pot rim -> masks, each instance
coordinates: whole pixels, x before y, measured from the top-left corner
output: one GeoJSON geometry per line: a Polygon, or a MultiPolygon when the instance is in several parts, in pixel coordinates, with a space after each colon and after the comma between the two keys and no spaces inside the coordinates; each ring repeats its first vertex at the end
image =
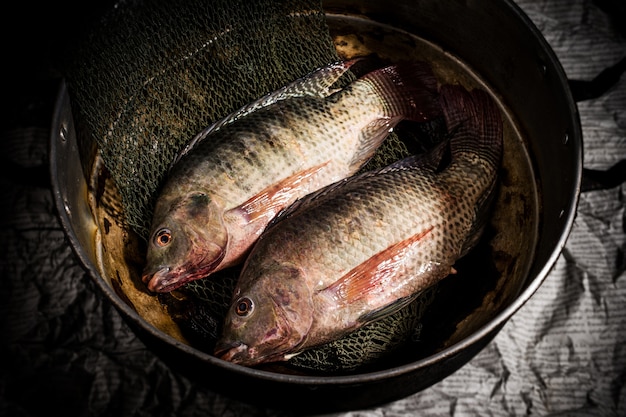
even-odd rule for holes
{"type": "Polygon", "coordinates": [[[571,201],[561,214],[565,221],[563,229],[546,262],[537,274],[529,280],[526,288],[510,303],[489,321],[471,334],[454,344],[431,355],[409,363],[381,370],[347,375],[330,375],[326,376],[304,375],[292,375],[252,368],[225,361],[182,342],[148,324],[132,307],[125,303],[105,281],[81,245],[69,215],[71,210],[65,198],[64,187],[59,180],[59,147],[58,143],[61,130],[66,129],[66,134],[63,142],[76,141],[75,132],[68,131],[67,127],[72,124],[71,118],[70,101],[65,81],[61,81],[54,109],[49,146],[50,169],[54,198],[61,224],[75,254],[99,289],[124,317],[167,344],[187,354],[226,370],[264,380],[305,385],[326,385],[361,384],[385,379],[411,373],[421,368],[425,368],[446,358],[454,356],[494,335],[530,298],[542,284],[558,260],[572,229],[578,205],[582,180],[582,132],[577,107],[572,95],[563,69],[557,57],[541,33],[524,12],[510,0],[502,0],[527,27],[548,59],[548,63],[558,72],[558,81],[569,107],[570,123],[574,131],[568,132],[570,144],[574,147],[574,155],[577,160],[571,192],[571,201]]]}

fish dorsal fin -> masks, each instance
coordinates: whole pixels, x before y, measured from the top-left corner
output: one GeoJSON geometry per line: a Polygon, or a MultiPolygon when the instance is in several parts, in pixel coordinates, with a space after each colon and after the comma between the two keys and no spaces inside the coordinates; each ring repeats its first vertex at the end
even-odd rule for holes
{"type": "Polygon", "coordinates": [[[310,208],[322,202],[327,195],[334,196],[334,190],[340,188],[345,191],[355,179],[362,177],[364,175],[372,175],[368,172],[361,175],[344,178],[315,191],[312,192],[300,198],[285,208],[273,218],[268,227],[268,228],[288,217],[292,216],[293,214],[310,208]]]}
{"type": "Polygon", "coordinates": [[[334,92],[331,88],[348,70],[359,59],[355,59],[347,61],[340,61],[317,69],[307,75],[296,80],[275,91],[271,92],[233,112],[209,126],[193,137],[172,161],[170,168],[177,163],[199,143],[213,132],[253,112],[282,100],[296,97],[311,96],[323,98],[326,97],[334,92]]]}
{"type": "Polygon", "coordinates": [[[420,245],[434,228],[430,227],[388,247],[374,255],[354,268],[322,291],[338,303],[344,304],[351,304],[360,299],[374,297],[388,289],[401,283],[395,282],[401,274],[403,263],[406,256],[420,245]]]}
{"type": "Polygon", "coordinates": [[[299,199],[281,211],[271,222],[268,227],[290,216],[294,213],[318,204],[324,200],[325,196],[334,194],[334,189],[342,189],[342,192],[347,192],[352,187],[358,187],[369,177],[374,177],[382,173],[396,170],[415,169],[422,169],[434,172],[439,170],[443,159],[449,145],[449,141],[447,140],[440,143],[428,153],[413,155],[397,161],[387,166],[371,171],[367,171],[342,179],[338,181],[311,193],[299,199]]]}
{"type": "Polygon", "coordinates": [[[335,194],[335,190],[341,190],[342,193],[346,193],[355,188],[361,187],[364,181],[371,177],[375,177],[379,171],[373,170],[363,172],[359,174],[350,176],[337,181],[310,193],[300,198],[289,206],[284,208],[271,222],[268,226],[269,227],[296,213],[309,209],[325,201],[327,196],[332,198],[335,194]]]}

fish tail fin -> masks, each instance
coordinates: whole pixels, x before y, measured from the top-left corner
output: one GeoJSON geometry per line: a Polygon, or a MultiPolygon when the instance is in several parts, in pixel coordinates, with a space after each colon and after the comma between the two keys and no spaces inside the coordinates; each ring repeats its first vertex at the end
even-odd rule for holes
{"type": "Polygon", "coordinates": [[[425,122],[441,116],[442,112],[438,96],[438,83],[429,65],[423,61],[412,62],[389,66],[372,71],[353,84],[366,86],[367,96],[370,97],[373,88],[378,101],[376,106],[382,106],[379,110],[382,114],[363,129],[361,139],[361,149],[358,150],[350,164],[351,169],[358,169],[373,153],[396,125],[403,119],[419,122],[425,122]]]}
{"type": "Polygon", "coordinates": [[[443,85],[440,90],[440,98],[441,104],[448,129],[453,135],[450,144],[451,155],[453,160],[463,159],[467,155],[472,157],[477,156],[494,169],[500,166],[503,144],[503,124],[500,111],[495,102],[488,93],[481,89],[475,89],[470,92],[460,85],[443,85]]]}
{"type": "MultiPolygon", "coordinates": [[[[477,89],[468,92],[464,87],[456,85],[443,85],[440,90],[440,97],[445,118],[448,129],[452,136],[450,140],[451,166],[454,175],[460,175],[473,179],[464,189],[474,196],[475,219],[462,247],[462,256],[466,254],[478,241],[485,227],[491,218],[490,209],[495,199],[497,188],[497,172],[501,162],[503,147],[503,124],[500,111],[492,97],[485,90],[477,89]]],[[[458,179],[452,182],[458,184],[458,179]]]]}
{"type": "Polygon", "coordinates": [[[362,77],[374,85],[383,101],[385,108],[385,116],[393,118],[399,117],[403,119],[419,122],[424,122],[433,119],[441,114],[441,107],[438,100],[438,83],[429,64],[422,61],[401,63],[376,70],[362,77]]]}

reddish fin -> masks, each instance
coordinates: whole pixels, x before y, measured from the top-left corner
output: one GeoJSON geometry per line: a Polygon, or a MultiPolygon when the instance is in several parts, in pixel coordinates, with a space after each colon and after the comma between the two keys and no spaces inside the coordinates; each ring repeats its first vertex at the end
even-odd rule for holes
{"type": "Polygon", "coordinates": [[[442,113],[438,97],[438,82],[432,71],[431,67],[426,63],[421,61],[401,63],[376,70],[364,76],[363,80],[368,79],[375,87],[387,105],[387,117],[401,116],[405,119],[421,122],[431,120],[442,113]]]}
{"type": "Polygon", "coordinates": [[[345,275],[323,290],[331,294],[332,298],[340,302],[351,303],[375,292],[384,291],[383,287],[392,279],[398,269],[399,264],[407,253],[414,249],[416,245],[432,231],[433,226],[423,231],[391,246],[373,256],[366,261],[354,268],[345,275]]]}
{"type": "Polygon", "coordinates": [[[247,221],[252,222],[256,220],[263,219],[268,222],[273,218],[284,208],[291,204],[299,197],[308,193],[309,189],[309,183],[315,181],[317,174],[327,166],[329,162],[324,163],[294,174],[268,187],[233,210],[238,211],[243,213],[247,221]]]}
{"type": "Polygon", "coordinates": [[[469,92],[463,87],[458,85],[443,85],[441,89],[441,94],[440,98],[448,130],[454,134],[450,142],[450,146],[453,160],[463,154],[475,154],[495,167],[500,166],[503,144],[503,124],[500,111],[495,102],[488,93],[480,89],[475,89],[469,92]]]}

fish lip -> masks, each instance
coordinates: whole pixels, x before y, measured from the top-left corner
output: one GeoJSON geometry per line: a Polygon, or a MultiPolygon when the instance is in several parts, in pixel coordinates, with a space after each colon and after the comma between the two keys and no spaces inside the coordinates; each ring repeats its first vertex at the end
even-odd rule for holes
{"type": "Polygon", "coordinates": [[[177,276],[170,276],[171,267],[165,266],[156,270],[156,272],[143,272],[142,280],[147,286],[150,291],[155,293],[164,292],[169,292],[183,285],[186,281],[179,280],[177,276]]]}
{"type": "Polygon", "coordinates": [[[170,292],[180,287],[189,282],[206,277],[218,267],[223,257],[219,257],[212,262],[202,267],[198,267],[192,264],[186,264],[181,267],[173,269],[169,266],[161,266],[154,272],[144,272],[142,276],[142,280],[147,286],[150,291],[157,293],[165,293],[170,292]]]}
{"type": "Polygon", "coordinates": [[[214,356],[218,357],[219,359],[243,366],[255,366],[264,363],[287,360],[289,357],[294,356],[299,353],[299,352],[288,355],[280,352],[267,355],[258,355],[258,350],[240,341],[234,341],[232,342],[218,342],[215,347],[214,352],[214,356]]]}
{"type": "Polygon", "coordinates": [[[142,281],[147,285],[149,290],[153,292],[162,293],[170,292],[180,287],[189,282],[199,279],[204,278],[216,270],[222,262],[224,257],[224,251],[222,250],[219,255],[205,264],[206,257],[200,257],[196,262],[188,262],[180,266],[173,268],[166,265],[159,266],[149,271],[145,269],[142,276],[142,281]]]}
{"type": "Polygon", "coordinates": [[[240,341],[234,341],[236,342],[223,343],[225,342],[220,342],[215,346],[214,355],[219,358],[226,361],[234,363],[243,364],[245,361],[242,355],[244,352],[248,351],[248,346],[244,343],[240,341]]]}

